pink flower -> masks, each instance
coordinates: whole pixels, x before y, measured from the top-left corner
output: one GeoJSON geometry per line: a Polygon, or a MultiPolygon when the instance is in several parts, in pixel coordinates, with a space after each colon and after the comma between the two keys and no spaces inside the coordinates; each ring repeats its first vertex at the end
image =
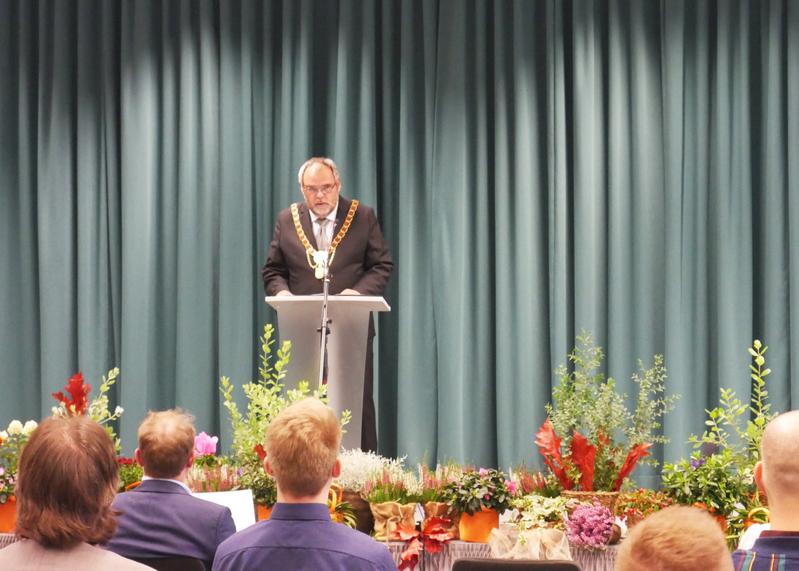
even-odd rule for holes
{"type": "Polygon", "coordinates": [[[481,468],[478,470],[478,474],[481,476],[485,476],[489,474],[489,470],[485,468],[481,468]]]}
{"type": "Polygon", "coordinates": [[[515,496],[517,492],[517,486],[515,482],[511,480],[506,480],[505,483],[507,488],[510,495],[514,495],[515,496]]]}
{"type": "Polygon", "coordinates": [[[196,435],[194,443],[195,451],[196,455],[200,456],[209,455],[215,455],[218,441],[218,437],[209,435],[202,431],[200,434],[196,435]]]}

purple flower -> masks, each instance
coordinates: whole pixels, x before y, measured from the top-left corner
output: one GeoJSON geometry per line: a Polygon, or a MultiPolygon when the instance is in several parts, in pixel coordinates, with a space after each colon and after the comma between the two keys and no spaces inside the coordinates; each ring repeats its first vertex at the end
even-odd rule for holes
{"type": "Polygon", "coordinates": [[[602,548],[606,546],[611,536],[614,517],[608,509],[600,504],[596,503],[592,505],[583,504],[577,507],[569,517],[567,524],[567,538],[572,544],[595,548],[602,548]]]}
{"type": "Polygon", "coordinates": [[[204,432],[202,432],[195,436],[194,445],[196,455],[200,456],[209,455],[215,455],[218,441],[218,437],[214,436],[213,437],[204,432]]]}
{"type": "Polygon", "coordinates": [[[697,469],[698,468],[706,463],[706,458],[702,457],[700,458],[691,460],[690,464],[693,469],[697,469]]]}

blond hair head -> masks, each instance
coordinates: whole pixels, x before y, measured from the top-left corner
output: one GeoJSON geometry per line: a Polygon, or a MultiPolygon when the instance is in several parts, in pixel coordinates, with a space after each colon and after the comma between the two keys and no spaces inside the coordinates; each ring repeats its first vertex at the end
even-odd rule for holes
{"type": "Polygon", "coordinates": [[[138,445],[145,474],[152,477],[161,478],[173,478],[179,475],[187,463],[194,451],[195,428],[193,424],[194,417],[180,409],[154,412],[150,411],[139,427],[138,434],[138,445]]]}
{"type": "Polygon", "coordinates": [[[616,571],[729,571],[733,569],[731,556],[726,544],[724,535],[716,521],[705,511],[697,508],[684,506],[672,506],[650,516],[633,527],[628,536],[621,544],[615,567],[616,571]]]}
{"type": "Polygon", "coordinates": [[[280,488],[286,492],[297,497],[305,497],[317,494],[321,491],[330,479],[337,458],[341,440],[341,431],[338,420],[332,410],[317,399],[307,398],[294,403],[282,411],[267,428],[265,447],[267,460],[280,488]]]}

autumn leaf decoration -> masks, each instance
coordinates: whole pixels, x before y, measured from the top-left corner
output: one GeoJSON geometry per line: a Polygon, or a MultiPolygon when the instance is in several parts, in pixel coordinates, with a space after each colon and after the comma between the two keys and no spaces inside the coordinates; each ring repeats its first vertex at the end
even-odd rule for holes
{"type": "Polygon", "coordinates": [[[70,396],[66,396],[63,391],[51,394],[55,399],[64,405],[69,415],[74,416],[83,416],[88,406],[88,401],[87,396],[91,390],[91,386],[85,383],[82,373],[78,372],[70,378],[64,389],[70,396]]]}
{"type": "Polygon", "coordinates": [[[633,446],[629,452],[615,482],[613,490],[615,491],[619,491],[625,478],[629,476],[634,469],[639,460],[649,455],[649,448],[653,445],[650,443],[640,443],[633,446]]]}
{"type": "Polygon", "coordinates": [[[580,473],[580,486],[583,491],[589,491],[593,490],[593,485],[595,466],[596,448],[590,444],[587,438],[575,431],[572,438],[571,449],[571,456],[573,464],[576,466],[580,473]]]}
{"type": "Polygon", "coordinates": [[[556,435],[551,421],[548,418],[541,427],[536,435],[535,444],[538,446],[546,464],[556,477],[565,490],[571,490],[573,485],[567,473],[567,465],[560,452],[561,444],[561,439],[556,435]]]}

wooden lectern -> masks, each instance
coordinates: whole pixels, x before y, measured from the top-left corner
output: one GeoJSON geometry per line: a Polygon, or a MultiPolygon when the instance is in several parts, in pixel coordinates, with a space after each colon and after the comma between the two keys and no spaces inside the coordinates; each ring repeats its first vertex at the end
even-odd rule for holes
{"type": "MultiPolygon", "coordinates": [[[[352,419],[345,429],[341,445],[346,449],[359,448],[361,443],[363,390],[364,373],[369,320],[371,312],[391,311],[383,296],[330,295],[328,299],[328,314],[330,333],[327,339],[327,385],[328,403],[339,416],[343,410],[351,410],[352,419]]],[[[322,301],[322,295],[306,295],[302,296],[267,296],[265,301],[277,311],[280,342],[291,340],[291,355],[285,380],[286,389],[294,389],[299,381],[306,380],[313,386],[318,382],[320,363],[320,332],[322,301]]]]}

